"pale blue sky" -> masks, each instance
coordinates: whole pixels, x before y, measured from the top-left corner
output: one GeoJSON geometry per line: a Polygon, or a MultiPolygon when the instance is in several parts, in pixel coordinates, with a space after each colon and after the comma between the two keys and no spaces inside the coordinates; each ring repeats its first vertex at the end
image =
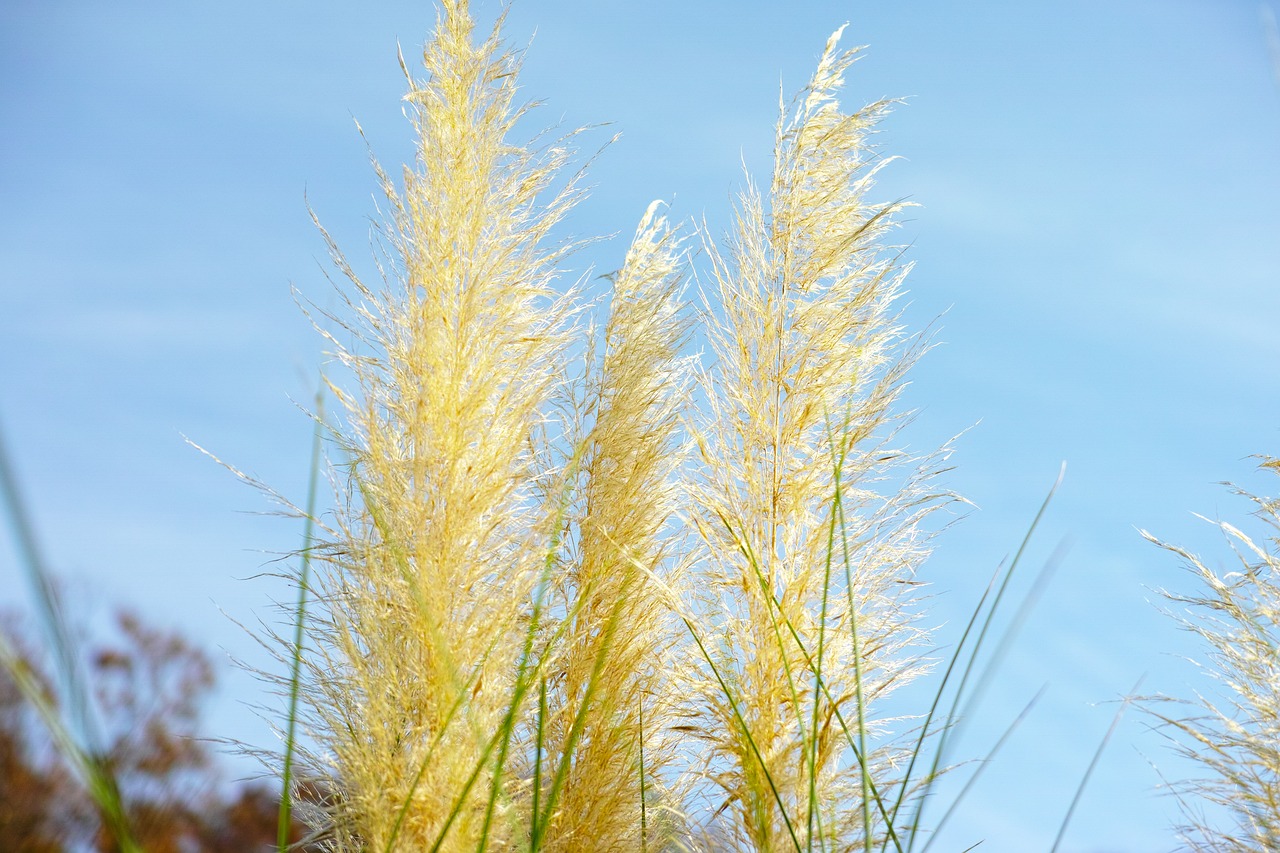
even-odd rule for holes
{"type": "MultiPolygon", "coordinates": [[[[982,713],[996,731],[1047,681],[1047,695],[989,772],[941,849],[1046,850],[1119,696],[1145,673],[1144,690],[1184,694],[1203,683],[1173,656],[1195,648],[1155,607],[1154,587],[1192,588],[1174,559],[1140,540],[1138,526],[1226,561],[1220,538],[1190,511],[1240,520],[1247,507],[1214,483],[1228,479],[1276,493],[1274,480],[1254,475],[1248,454],[1280,452],[1280,287],[1280,96],[1257,3],[1200,0],[1080,2],[613,2],[523,0],[507,19],[510,42],[530,44],[522,84],[546,124],[611,124],[586,136],[585,151],[622,132],[591,171],[594,193],[569,222],[576,234],[629,233],[651,198],[671,200],[673,216],[724,228],[743,164],[766,177],[780,81],[789,94],[805,82],[830,31],[849,20],[846,43],[871,45],[849,77],[848,102],[907,97],[882,127],[882,151],[905,158],[882,173],[880,196],[919,202],[900,233],[915,263],[904,320],[918,331],[941,314],[934,349],[916,369],[906,400],[921,410],[907,437],[921,451],[964,429],[947,483],[981,508],[941,538],[926,574],[940,592],[938,619],[955,623],[999,560],[1013,548],[1065,458],[1068,477],[1030,558],[1034,568],[1065,538],[1071,548],[982,713]]],[[[289,593],[271,580],[246,580],[299,540],[296,524],[250,514],[270,507],[183,442],[184,435],[294,497],[304,493],[310,426],[289,400],[310,398],[322,345],[289,297],[290,282],[324,306],[323,245],[308,219],[303,194],[354,260],[365,258],[375,185],[353,117],[388,166],[412,155],[395,42],[412,62],[435,17],[428,2],[161,4],[4,0],[0,15],[0,414],[52,562],[76,584],[75,607],[99,615],[118,602],[258,664],[265,658],[230,620],[274,619],[266,602],[289,593]]],[[[1181,770],[1135,714],[1121,727],[1080,807],[1066,851],[1171,850],[1173,803],[1157,794],[1152,761],[1175,778],[1181,770]]],[[[242,704],[267,700],[255,681],[227,667],[208,731],[263,744],[270,735],[242,704]]],[[[15,553],[0,548],[0,603],[23,601],[15,553]]],[[[621,237],[580,258],[611,270],[624,251],[621,237]]]]}

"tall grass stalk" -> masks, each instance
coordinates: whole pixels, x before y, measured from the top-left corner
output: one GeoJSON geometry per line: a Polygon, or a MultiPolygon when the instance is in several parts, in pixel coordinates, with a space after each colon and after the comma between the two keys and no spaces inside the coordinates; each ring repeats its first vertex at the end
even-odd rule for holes
{"type": "Polygon", "coordinates": [[[331,242],[335,261],[355,289],[341,326],[352,345],[329,333],[339,358],[358,383],[358,394],[332,386],[347,415],[339,440],[348,463],[344,494],[318,579],[317,619],[310,620],[315,648],[307,693],[313,734],[341,790],[331,809],[335,845],[340,848],[474,850],[483,834],[498,848],[513,843],[509,801],[499,802],[496,822],[486,797],[507,768],[490,766],[495,733],[510,725],[529,611],[548,553],[554,552],[560,513],[538,496],[559,491],[535,437],[558,380],[569,303],[550,286],[562,248],[549,248],[548,234],[577,197],[573,184],[542,200],[567,155],[563,148],[532,150],[507,141],[524,110],[515,103],[517,60],[502,50],[496,28],[485,40],[473,41],[474,24],[464,2],[444,2],[435,37],[422,54],[428,78],[411,80],[407,103],[419,136],[417,167],[404,169],[402,192],[381,172],[390,215],[384,234],[393,265],[384,288],[367,287],[331,242]]]}
{"type": "MultiPolygon", "coordinates": [[[[1268,527],[1265,539],[1255,539],[1227,521],[1216,522],[1235,554],[1235,566],[1228,571],[1213,568],[1192,552],[1143,532],[1147,539],[1178,556],[1202,586],[1199,594],[1164,593],[1182,610],[1174,615],[1184,628],[1199,638],[1203,651],[1202,667],[1218,684],[1193,700],[1151,699],[1143,707],[1158,720],[1177,751],[1203,770],[1201,777],[1178,783],[1174,790],[1182,802],[1186,822],[1182,829],[1186,841],[1196,850],[1245,851],[1280,849],[1280,501],[1235,490],[1254,504],[1256,517],[1268,527]],[[1207,821],[1200,804],[1207,802],[1222,807],[1231,825],[1207,821]]],[[[1280,474],[1280,460],[1266,457],[1260,466],[1280,474]]]]}
{"type": "Polygon", "coordinates": [[[575,614],[551,673],[553,685],[539,757],[564,773],[559,808],[548,825],[548,849],[620,849],[635,846],[637,825],[643,846],[647,828],[646,796],[658,796],[675,754],[668,734],[659,728],[644,731],[642,713],[660,724],[670,715],[671,690],[661,661],[674,638],[660,592],[647,578],[670,556],[662,532],[678,507],[674,477],[680,457],[675,442],[685,381],[678,357],[688,325],[679,304],[683,252],[654,203],[644,215],[622,269],[613,276],[613,291],[601,365],[589,381],[584,420],[592,424],[586,438],[572,553],[566,554],[561,584],[575,614]]]}
{"type": "Polygon", "coordinates": [[[708,239],[712,293],[702,317],[717,363],[699,376],[709,412],[691,426],[700,465],[690,489],[691,515],[706,583],[702,611],[706,625],[689,687],[712,723],[704,731],[708,770],[723,791],[736,846],[752,850],[873,849],[886,829],[873,804],[873,788],[885,789],[897,755],[869,744],[887,731],[871,707],[924,669],[909,654],[924,636],[915,623],[913,574],[927,551],[917,523],[942,497],[927,490],[928,478],[907,476],[900,489],[883,496],[876,483],[904,459],[883,444],[903,374],[913,359],[893,321],[892,306],[906,268],[881,243],[902,204],[874,204],[867,199],[876,172],[886,164],[869,144],[869,135],[890,104],[882,101],[846,114],[835,97],[857,52],[838,50],[839,30],[831,37],[812,81],[792,107],[783,109],[776,135],[774,175],[767,200],[752,186],[743,194],[727,249],[708,239]],[[835,726],[837,715],[854,727],[848,743],[835,726]]]}

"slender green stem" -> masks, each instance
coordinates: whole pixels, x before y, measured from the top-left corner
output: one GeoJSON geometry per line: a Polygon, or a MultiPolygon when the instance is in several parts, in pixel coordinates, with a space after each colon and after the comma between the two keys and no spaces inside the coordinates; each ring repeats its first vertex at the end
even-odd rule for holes
{"type": "MultiPolygon", "coordinates": [[[[769,603],[768,614],[773,637],[782,659],[789,695],[792,705],[797,711],[796,721],[802,744],[812,740],[806,731],[799,691],[789,660],[784,639],[779,626],[779,616],[794,637],[796,632],[790,618],[784,611],[780,602],[774,593],[771,579],[766,573],[750,544],[745,536],[736,535],[728,518],[721,514],[717,514],[727,530],[733,536],[740,552],[749,563],[765,601],[769,603]]],[[[814,662],[809,658],[809,663],[811,670],[814,662]]]]}
{"type": "Polygon", "coordinates": [[[681,616],[682,620],[711,669],[733,712],[735,720],[741,729],[755,759],[759,764],[772,792],[797,853],[802,853],[802,848],[778,790],[760,751],[754,739],[729,686],[724,679],[688,617],[681,616]]]}
{"type": "Polygon", "coordinates": [[[29,518],[3,438],[0,432],[0,493],[46,629],[67,703],[73,715],[71,728],[60,716],[54,703],[6,640],[0,646],[0,660],[28,701],[32,702],[59,750],[78,772],[98,810],[107,831],[120,847],[121,853],[142,853],[133,836],[117,778],[99,745],[100,741],[91,710],[89,692],[52,577],[29,518]]]}
{"type": "MultiPolygon", "coordinates": [[[[949,659],[941,681],[917,737],[893,807],[891,820],[895,822],[909,790],[915,767],[924,751],[924,744],[932,729],[932,722],[942,704],[946,688],[958,664],[969,637],[998,576],[997,574],[991,580],[971,615],[954,652],[949,659]]],[[[928,796],[937,772],[937,761],[936,761],[924,783],[924,790],[921,796],[928,796]]],[[[887,850],[887,838],[881,850],[887,850]]]]}
{"type": "MultiPolygon", "coordinates": [[[[1011,561],[983,621],[981,629],[969,655],[966,665],[941,731],[928,776],[930,780],[936,778],[947,756],[947,748],[987,684],[992,673],[990,661],[979,677],[978,686],[965,705],[965,713],[960,712],[961,704],[966,698],[966,689],[989,630],[1011,580],[1032,537],[1063,480],[1066,467],[1064,463],[1061,467],[1057,478],[1040,506],[1011,561]]],[[[909,851],[913,850],[923,824],[924,811],[929,798],[923,795],[917,801],[911,824],[909,851]]],[[[1008,633],[1002,638],[1001,645],[1007,644],[1009,637],[1008,633]]],[[[992,660],[998,660],[1001,656],[998,649],[992,660]]],[[[1046,577],[1043,569],[1040,577],[1046,577]]],[[[1023,608],[1028,604],[1024,599],[1023,608]]]]}
{"type": "Polygon", "coordinates": [[[1067,829],[1091,777],[1098,764],[1105,749],[1137,692],[1143,679],[1139,679],[1117,710],[1106,733],[1094,753],[1086,771],[1075,791],[1073,798],[1060,826],[1050,853],[1056,853],[1066,833],[1067,829]]]}
{"type": "Polygon", "coordinates": [[[548,793],[545,811],[533,828],[531,840],[531,851],[537,851],[548,828],[574,756],[574,750],[584,731],[587,714],[607,660],[608,652],[620,621],[621,610],[626,601],[620,599],[614,604],[596,655],[586,688],[580,701],[553,780],[551,789],[548,793]]]}
{"type": "MultiPolygon", "coordinates": [[[[902,847],[881,796],[870,773],[865,754],[865,730],[863,740],[855,739],[840,709],[839,704],[831,694],[822,674],[821,666],[816,662],[793,623],[783,610],[781,603],[769,587],[758,562],[743,537],[735,537],[739,550],[752,567],[771,607],[771,619],[777,632],[777,618],[772,615],[775,610],[810,670],[815,674],[815,686],[827,699],[863,774],[863,780],[869,788],[869,796],[864,798],[864,803],[873,802],[886,822],[888,838],[900,852],[902,847]]],[[[842,517],[842,505],[839,486],[837,481],[833,502],[832,520],[829,529],[828,563],[834,550],[834,535],[842,517]]],[[[837,452],[836,468],[843,468],[844,453],[837,452]]],[[[716,675],[732,705],[733,701],[717,671],[716,675]]],[[[732,534],[732,530],[727,519],[721,514],[720,520],[732,534]]],[[[743,718],[734,704],[732,709],[740,722],[743,718]]],[[[759,754],[756,745],[747,731],[751,747],[759,754]]],[[[772,788],[773,782],[765,767],[766,776],[772,788]]],[[[845,540],[846,564],[848,557],[848,548],[845,540]]],[[[693,639],[703,648],[696,634],[693,639]]],[[[784,809],[783,818],[790,824],[784,809]]],[[[689,620],[685,619],[686,626],[690,626],[689,620]]],[[[702,656],[707,657],[705,649],[702,656]]],[[[778,792],[774,789],[775,799],[778,792]]]]}
{"type": "Polygon", "coordinates": [[[641,819],[641,843],[642,853],[647,850],[647,813],[644,750],[644,730],[643,697],[639,697],[637,701],[638,710],[639,740],[638,746],[639,754],[640,799],[641,819]]]}
{"type": "MultiPolygon", "coordinates": [[[[501,728],[502,743],[497,760],[485,813],[479,848],[484,851],[491,827],[494,810],[501,791],[506,757],[515,728],[519,709],[530,686],[529,679],[532,674],[540,674],[546,655],[539,656],[531,674],[530,662],[534,655],[534,645],[539,631],[556,561],[565,533],[565,524],[572,498],[573,486],[583,460],[586,446],[579,444],[568,466],[569,473],[562,484],[558,499],[552,538],[545,555],[541,577],[537,585],[529,626],[526,632],[513,695],[501,728]]],[[[559,627],[559,632],[565,632],[572,616],[568,616],[559,627]]],[[[537,849],[537,825],[535,824],[531,849],[537,849]]],[[[550,797],[547,804],[548,811],[554,807],[550,797]]]]}
{"type": "Polygon", "coordinates": [[[957,810],[967,795],[973,788],[984,771],[994,760],[1000,750],[1029,714],[1047,689],[1043,686],[1010,724],[979,764],[975,771],[966,781],[963,787],[950,804],[947,810],[934,828],[923,849],[927,851],[937,839],[942,829],[957,810]]]}
{"type": "Polygon", "coordinates": [[[535,825],[539,821],[545,729],[545,724],[548,711],[547,700],[547,687],[546,678],[542,677],[539,681],[539,698],[535,745],[534,768],[531,801],[531,825],[535,825]]]}
{"type": "Polygon", "coordinates": [[[860,762],[860,779],[862,788],[861,807],[863,819],[863,846],[865,853],[873,851],[872,822],[872,793],[874,788],[868,759],[866,717],[862,655],[858,634],[858,613],[855,598],[855,588],[844,511],[841,477],[843,462],[843,451],[834,471],[833,498],[833,528],[840,531],[845,578],[850,636],[854,666],[855,698],[857,716],[858,746],[857,751],[862,758],[860,762]]]}
{"type": "Polygon", "coordinates": [[[277,826],[277,852],[283,853],[287,850],[292,826],[292,803],[293,765],[296,748],[297,724],[307,601],[310,577],[311,552],[313,545],[324,420],[323,389],[317,393],[306,508],[297,602],[296,606],[285,747],[283,762],[281,798],[277,826]]]}

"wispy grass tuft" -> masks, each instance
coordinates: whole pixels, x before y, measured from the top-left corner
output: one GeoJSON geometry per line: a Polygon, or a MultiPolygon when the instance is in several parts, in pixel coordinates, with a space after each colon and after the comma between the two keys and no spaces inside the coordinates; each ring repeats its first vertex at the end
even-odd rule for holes
{"type": "MultiPolygon", "coordinates": [[[[1194,700],[1152,699],[1144,707],[1157,719],[1179,753],[1195,762],[1205,773],[1199,778],[1178,783],[1174,790],[1182,802],[1186,823],[1182,828],[1185,839],[1196,850],[1247,851],[1280,849],[1280,501],[1234,490],[1254,503],[1256,516],[1269,528],[1264,539],[1255,539],[1227,521],[1212,522],[1222,531],[1237,559],[1231,571],[1213,569],[1191,551],[1166,543],[1143,531],[1145,538],[1179,556],[1201,584],[1200,594],[1164,593],[1182,609],[1173,616],[1203,643],[1202,667],[1218,684],[1194,700]],[[1198,804],[1206,802],[1222,806],[1234,825],[1229,826],[1207,822],[1198,804]]],[[[1280,460],[1265,457],[1260,467],[1280,473],[1280,460]]]]}

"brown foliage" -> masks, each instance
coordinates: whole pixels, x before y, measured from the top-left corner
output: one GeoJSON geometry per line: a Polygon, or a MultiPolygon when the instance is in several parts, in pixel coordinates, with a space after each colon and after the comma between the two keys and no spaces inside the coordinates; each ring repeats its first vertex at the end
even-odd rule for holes
{"type": "MultiPolygon", "coordinates": [[[[178,634],[146,626],[134,613],[123,612],[117,618],[118,637],[89,646],[85,659],[95,704],[94,715],[101,724],[102,754],[122,789],[131,828],[140,846],[151,853],[242,853],[275,849],[279,794],[264,785],[220,786],[217,768],[207,742],[197,737],[201,703],[214,684],[214,670],[207,656],[178,634]]],[[[87,849],[109,853],[119,849],[105,822],[99,819],[91,798],[57,752],[40,721],[6,671],[0,669],[0,835],[5,850],[15,853],[51,853],[87,849]]],[[[0,626],[50,695],[55,695],[41,656],[26,639],[14,614],[3,614],[0,626]]],[[[306,829],[295,821],[289,842],[301,842],[306,829]]]]}

